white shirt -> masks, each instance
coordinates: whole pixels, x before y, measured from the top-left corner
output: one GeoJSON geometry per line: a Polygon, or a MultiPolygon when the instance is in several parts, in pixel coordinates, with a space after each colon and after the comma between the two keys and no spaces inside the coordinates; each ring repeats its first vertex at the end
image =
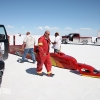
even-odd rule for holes
{"type": "Polygon", "coordinates": [[[34,37],[30,35],[26,35],[26,37],[25,37],[23,42],[27,43],[26,44],[25,50],[26,49],[31,48],[35,48],[34,47],[35,42],[36,44],[35,39],[34,37]]]}
{"type": "Polygon", "coordinates": [[[55,44],[54,45],[54,49],[60,50],[61,44],[61,40],[63,39],[59,36],[55,37],[54,43],[55,42],[57,43],[55,44]]]}

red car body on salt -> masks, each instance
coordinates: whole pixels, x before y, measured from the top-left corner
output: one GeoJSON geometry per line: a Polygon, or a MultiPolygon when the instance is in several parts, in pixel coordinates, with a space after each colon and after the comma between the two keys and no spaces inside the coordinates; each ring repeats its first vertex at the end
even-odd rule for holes
{"type": "MultiPolygon", "coordinates": [[[[76,71],[81,75],[87,76],[91,77],[100,78],[100,71],[96,69],[90,65],[85,64],[81,63],[78,63],[76,59],[73,57],[65,54],[61,52],[59,53],[50,53],[50,54],[52,65],[53,66],[57,67],[71,70],[76,71]]],[[[15,45],[15,35],[13,39],[14,39],[14,44],[9,46],[9,53],[14,54],[20,56],[22,56],[23,52],[22,48],[21,50],[22,46],[23,45],[15,45]]],[[[31,58],[30,54],[27,54],[26,58],[31,59],[31,58]]],[[[34,49],[35,52],[37,46],[35,46],[34,49]]]]}

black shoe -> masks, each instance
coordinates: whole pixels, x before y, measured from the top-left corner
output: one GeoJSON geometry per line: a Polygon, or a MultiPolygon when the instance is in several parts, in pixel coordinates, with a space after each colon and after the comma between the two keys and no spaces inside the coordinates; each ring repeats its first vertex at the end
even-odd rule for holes
{"type": "Polygon", "coordinates": [[[35,62],[31,62],[34,64],[36,64],[36,61],[33,61],[35,62]]]}
{"type": "Polygon", "coordinates": [[[48,77],[52,77],[56,74],[49,73],[51,74],[47,74],[48,77]]]}
{"type": "Polygon", "coordinates": [[[43,76],[43,73],[37,73],[37,75],[42,76],[43,76]]]}
{"type": "Polygon", "coordinates": [[[24,61],[20,60],[19,63],[24,63],[24,61]]]}
{"type": "Polygon", "coordinates": [[[16,60],[20,63],[24,63],[25,62],[21,59],[16,60]]]}

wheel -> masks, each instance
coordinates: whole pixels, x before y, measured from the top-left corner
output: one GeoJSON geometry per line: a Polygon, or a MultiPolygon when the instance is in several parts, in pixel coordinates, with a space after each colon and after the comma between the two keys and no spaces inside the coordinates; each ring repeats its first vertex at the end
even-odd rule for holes
{"type": "Polygon", "coordinates": [[[21,63],[22,61],[22,59],[18,58],[18,62],[21,63]]]}
{"type": "Polygon", "coordinates": [[[15,55],[20,56],[21,56],[21,53],[16,51],[15,54],[15,55]]]}
{"type": "Polygon", "coordinates": [[[2,83],[3,72],[1,71],[0,71],[0,88],[2,83]]]}
{"type": "Polygon", "coordinates": [[[65,39],[64,41],[63,39],[62,44],[66,44],[67,43],[65,39]]]}
{"type": "Polygon", "coordinates": [[[82,42],[85,46],[88,42],[88,40],[83,40],[82,42]]]}
{"type": "Polygon", "coordinates": [[[2,61],[0,61],[0,86],[1,88],[2,79],[5,67],[5,63],[2,61]]]}

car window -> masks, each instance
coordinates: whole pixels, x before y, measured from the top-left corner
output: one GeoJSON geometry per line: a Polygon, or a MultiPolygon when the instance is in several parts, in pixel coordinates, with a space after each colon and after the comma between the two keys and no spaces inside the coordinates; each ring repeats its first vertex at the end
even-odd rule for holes
{"type": "Polygon", "coordinates": [[[96,74],[100,73],[98,70],[93,70],[93,73],[96,74]]]}
{"type": "Polygon", "coordinates": [[[0,27],[0,40],[2,40],[6,39],[5,35],[5,31],[3,27],[0,27]]]}
{"type": "Polygon", "coordinates": [[[83,68],[82,67],[81,71],[89,73],[91,73],[91,71],[87,69],[83,68]]]}

